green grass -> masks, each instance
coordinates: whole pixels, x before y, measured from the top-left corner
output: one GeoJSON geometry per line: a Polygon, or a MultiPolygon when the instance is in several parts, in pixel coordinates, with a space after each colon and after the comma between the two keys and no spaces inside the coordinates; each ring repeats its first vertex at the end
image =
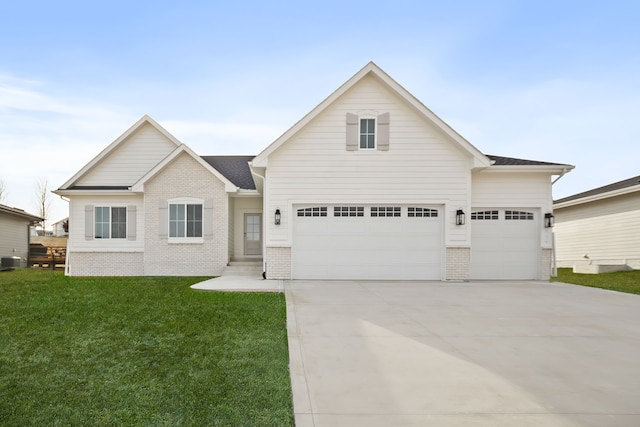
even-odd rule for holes
{"type": "Polygon", "coordinates": [[[66,425],[241,426],[293,426],[293,416],[289,375],[284,295],[272,293],[222,293],[191,290],[188,286],[203,279],[194,277],[118,278],[69,278],[58,272],[23,269],[0,273],[0,425],[66,425]]]}
{"type": "Polygon", "coordinates": [[[568,283],[579,285],[606,289],[635,294],[640,294],[640,270],[627,271],[601,274],[581,274],[573,273],[571,268],[558,268],[558,276],[551,279],[553,281],[568,283]]]}

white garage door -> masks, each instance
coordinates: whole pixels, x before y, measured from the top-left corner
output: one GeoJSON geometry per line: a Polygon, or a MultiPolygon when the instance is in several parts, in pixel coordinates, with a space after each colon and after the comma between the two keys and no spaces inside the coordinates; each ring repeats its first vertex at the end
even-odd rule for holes
{"type": "Polygon", "coordinates": [[[294,279],[357,279],[380,280],[390,279],[419,280],[440,280],[442,267],[442,208],[435,206],[346,206],[323,205],[319,206],[294,206],[294,230],[292,251],[293,275],[294,279]]]}
{"type": "Polygon", "coordinates": [[[471,215],[471,256],[470,279],[503,279],[507,280],[520,279],[538,279],[539,218],[535,211],[495,209],[492,210],[474,210],[471,215]]]}

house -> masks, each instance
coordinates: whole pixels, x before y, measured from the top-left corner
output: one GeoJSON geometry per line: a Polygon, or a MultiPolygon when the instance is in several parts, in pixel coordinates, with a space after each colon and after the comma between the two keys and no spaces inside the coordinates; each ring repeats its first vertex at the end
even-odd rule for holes
{"type": "Polygon", "coordinates": [[[53,237],[64,237],[68,236],[68,224],[69,218],[67,217],[52,224],[52,231],[53,237]]]}
{"type": "Polygon", "coordinates": [[[552,210],[552,176],[562,176],[574,167],[570,165],[485,155],[461,136],[375,64],[370,62],[280,137],[255,156],[199,156],[148,116],[144,116],[55,192],[70,199],[70,227],[67,273],[71,275],[220,275],[231,260],[255,260],[261,263],[268,279],[399,279],[407,280],[546,279],[550,276],[552,240],[542,218],[552,210]]]}
{"type": "Polygon", "coordinates": [[[554,201],[555,222],[556,258],[559,267],[574,267],[580,272],[602,272],[622,269],[619,266],[636,269],[640,269],[640,175],[554,201]]]}
{"type": "Polygon", "coordinates": [[[7,267],[8,262],[10,268],[16,262],[22,267],[26,266],[29,253],[30,233],[30,228],[37,223],[43,221],[43,218],[28,213],[21,209],[0,205],[0,257],[2,257],[2,267],[7,267]],[[15,261],[8,259],[14,257],[20,258],[15,261]]]}

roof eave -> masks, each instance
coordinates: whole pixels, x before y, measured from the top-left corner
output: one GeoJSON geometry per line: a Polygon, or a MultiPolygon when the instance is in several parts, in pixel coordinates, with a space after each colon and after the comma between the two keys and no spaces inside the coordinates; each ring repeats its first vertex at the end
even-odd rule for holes
{"type": "Polygon", "coordinates": [[[73,196],[100,196],[109,195],[128,196],[136,195],[140,194],[131,190],[99,190],[93,189],[89,190],[81,189],[59,189],[51,192],[57,195],[66,197],[73,196]]]}
{"type": "Polygon", "coordinates": [[[592,202],[637,192],[640,192],[640,185],[635,185],[637,186],[628,187],[599,194],[593,195],[558,203],[554,202],[554,209],[558,209],[592,202]]]}
{"type": "Polygon", "coordinates": [[[575,167],[571,165],[491,165],[490,167],[482,170],[482,172],[494,172],[498,173],[505,172],[530,172],[556,174],[566,173],[575,167]]]}

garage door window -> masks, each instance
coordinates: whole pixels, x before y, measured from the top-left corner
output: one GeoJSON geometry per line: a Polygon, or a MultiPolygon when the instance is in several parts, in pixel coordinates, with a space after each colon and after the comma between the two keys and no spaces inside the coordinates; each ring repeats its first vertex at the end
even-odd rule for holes
{"type": "Polygon", "coordinates": [[[348,206],[335,206],[334,209],[334,217],[364,217],[364,207],[348,206]]]}
{"type": "Polygon", "coordinates": [[[401,207],[371,207],[371,217],[401,217],[401,207]]]}
{"type": "Polygon", "coordinates": [[[434,209],[425,208],[417,207],[409,207],[408,210],[408,217],[438,217],[438,211],[434,209]]]}
{"type": "Polygon", "coordinates": [[[472,212],[471,217],[472,220],[497,220],[499,219],[497,210],[486,210],[488,211],[484,211],[472,212]]]}
{"type": "Polygon", "coordinates": [[[505,213],[505,220],[533,220],[534,216],[532,212],[506,210],[505,213]]]}
{"type": "Polygon", "coordinates": [[[307,208],[297,209],[297,216],[300,217],[326,217],[327,215],[327,207],[311,207],[307,208]]]}

